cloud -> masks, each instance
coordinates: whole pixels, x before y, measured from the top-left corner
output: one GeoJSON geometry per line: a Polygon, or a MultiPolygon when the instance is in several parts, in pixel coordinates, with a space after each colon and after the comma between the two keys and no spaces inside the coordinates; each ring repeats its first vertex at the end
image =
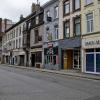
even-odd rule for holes
{"type": "MultiPolygon", "coordinates": [[[[0,2],[0,17],[4,18],[8,18],[13,20],[14,21],[18,21],[19,19],[19,17],[22,13],[25,17],[26,16],[31,12],[31,6],[32,2],[35,2],[35,4],[37,0],[3,0],[1,4],[0,2]]],[[[40,0],[40,3],[43,4],[47,1],[49,0],[40,0]]]]}

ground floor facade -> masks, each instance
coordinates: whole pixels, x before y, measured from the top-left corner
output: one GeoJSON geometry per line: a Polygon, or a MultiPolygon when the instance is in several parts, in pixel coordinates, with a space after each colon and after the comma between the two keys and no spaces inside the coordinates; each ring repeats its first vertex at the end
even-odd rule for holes
{"type": "Polygon", "coordinates": [[[94,35],[84,36],[82,40],[82,60],[81,58],[82,62],[82,69],[83,67],[82,71],[86,73],[99,74],[100,74],[100,34],[96,34],[94,35]]]}
{"type": "Polygon", "coordinates": [[[52,42],[44,43],[43,47],[44,53],[44,68],[54,70],[58,70],[59,68],[59,52],[58,54],[59,49],[58,51],[59,47],[58,41],[54,41],[52,42]]]}
{"type": "Polygon", "coordinates": [[[29,56],[30,60],[30,65],[31,67],[42,68],[43,64],[42,61],[43,63],[43,58],[42,54],[43,56],[43,51],[42,46],[37,47],[39,46],[35,47],[32,47],[30,50],[30,58],[29,56]]]}
{"type": "Polygon", "coordinates": [[[50,42],[46,43],[45,42],[43,46],[44,54],[44,68],[51,69],[56,70],[54,69],[59,70],[64,70],[77,69],[81,69],[81,39],[77,37],[78,38],[71,39],[67,39],[55,41],[50,42]]]}
{"type": "Polygon", "coordinates": [[[26,64],[26,56],[25,52],[21,49],[20,50],[16,50],[8,51],[7,53],[3,53],[2,55],[2,59],[3,63],[13,65],[25,66],[26,64]]]}

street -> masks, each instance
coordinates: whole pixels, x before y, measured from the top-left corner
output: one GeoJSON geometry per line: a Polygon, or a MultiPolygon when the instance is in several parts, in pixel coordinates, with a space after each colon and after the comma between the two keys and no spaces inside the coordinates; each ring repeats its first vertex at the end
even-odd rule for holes
{"type": "Polygon", "coordinates": [[[63,75],[54,74],[50,73],[35,71],[33,70],[21,69],[9,67],[2,65],[0,65],[0,100],[100,100],[100,81],[98,80],[93,80],[82,78],[75,77],[63,75]]]}

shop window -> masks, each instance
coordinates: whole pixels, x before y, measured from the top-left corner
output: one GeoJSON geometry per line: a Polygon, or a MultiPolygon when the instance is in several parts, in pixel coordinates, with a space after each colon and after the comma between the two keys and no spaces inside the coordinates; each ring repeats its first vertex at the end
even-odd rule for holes
{"type": "Polygon", "coordinates": [[[94,72],[94,54],[86,54],[86,71],[94,72]]]}
{"type": "Polygon", "coordinates": [[[56,62],[56,56],[53,56],[53,63],[55,66],[56,62]]]}
{"type": "Polygon", "coordinates": [[[86,49],[87,54],[89,52],[94,52],[94,49],[86,49]]]}
{"type": "Polygon", "coordinates": [[[100,48],[98,48],[97,47],[96,52],[100,52],[100,48]]]}
{"type": "Polygon", "coordinates": [[[96,72],[100,72],[100,54],[96,54],[96,72]]]}

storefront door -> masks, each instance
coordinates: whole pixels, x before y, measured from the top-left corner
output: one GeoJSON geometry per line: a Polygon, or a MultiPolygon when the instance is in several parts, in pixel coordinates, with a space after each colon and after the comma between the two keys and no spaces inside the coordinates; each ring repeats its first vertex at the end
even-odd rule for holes
{"type": "Polygon", "coordinates": [[[71,50],[65,50],[64,52],[63,61],[64,69],[72,69],[73,61],[73,51],[71,50]]]}

